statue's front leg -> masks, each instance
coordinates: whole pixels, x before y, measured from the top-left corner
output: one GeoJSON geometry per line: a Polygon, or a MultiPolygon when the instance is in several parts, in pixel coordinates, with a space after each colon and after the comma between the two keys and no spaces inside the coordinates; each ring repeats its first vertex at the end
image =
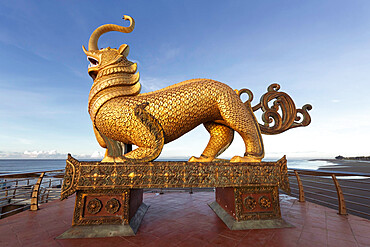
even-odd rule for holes
{"type": "MultiPolygon", "coordinates": [[[[122,162],[122,154],[125,154],[132,151],[132,145],[130,144],[126,144],[119,142],[115,142],[116,146],[115,149],[121,149],[122,151],[118,153],[117,154],[116,156],[112,156],[109,151],[110,150],[106,149],[105,155],[102,161],[103,162],[122,162]]],[[[113,141],[115,140],[110,140],[113,141]]]]}
{"type": "MultiPolygon", "coordinates": [[[[106,142],[107,141],[103,140],[108,138],[104,136],[104,138],[103,139],[103,135],[99,133],[99,132],[94,125],[93,128],[96,139],[101,147],[106,149],[104,157],[102,161],[103,162],[114,162],[114,157],[110,156],[109,153],[106,142]]],[[[108,139],[107,142],[109,142],[108,139]]]]}
{"type": "Polygon", "coordinates": [[[126,146],[127,144],[111,139],[106,136],[98,131],[94,129],[95,130],[95,134],[97,137],[101,138],[103,143],[104,143],[104,147],[102,144],[101,146],[106,149],[105,155],[102,161],[103,162],[119,162],[115,159],[117,159],[117,157],[121,157],[126,150],[127,153],[126,146]]]}
{"type": "Polygon", "coordinates": [[[94,133],[97,140],[99,144],[102,148],[107,148],[107,146],[104,140],[104,139],[96,128],[97,127],[93,126],[94,133]]]}

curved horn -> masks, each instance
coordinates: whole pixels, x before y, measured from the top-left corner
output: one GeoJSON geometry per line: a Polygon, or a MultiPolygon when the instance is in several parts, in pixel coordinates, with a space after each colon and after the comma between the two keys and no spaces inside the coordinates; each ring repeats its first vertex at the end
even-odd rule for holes
{"type": "Polygon", "coordinates": [[[125,33],[129,33],[133,31],[135,24],[135,23],[132,17],[125,15],[123,17],[124,20],[129,20],[130,22],[130,26],[126,27],[124,27],[117,25],[113,24],[109,24],[103,25],[97,28],[91,35],[89,41],[88,49],[89,51],[94,50],[99,50],[97,45],[99,37],[103,34],[112,31],[117,31],[125,33]]]}

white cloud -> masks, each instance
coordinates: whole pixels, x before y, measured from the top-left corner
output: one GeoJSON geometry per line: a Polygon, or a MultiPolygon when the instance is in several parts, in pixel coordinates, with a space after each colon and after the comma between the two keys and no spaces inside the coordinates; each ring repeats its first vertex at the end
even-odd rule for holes
{"type": "MultiPolygon", "coordinates": [[[[48,151],[40,150],[35,150],[31,151],[27,150],[23,152],[8,152],[0,151],[0,159],[66,159],[67,157],[67,153],[60,153],[56,150],[46,150],[48,151]]],[[[104,156],[104,152],[96,151],[95,151],[90,154],[72,154],[72,156],[78,159],[94,159],[98,160],[103,158],[104,156]]]]}
{"type": "Polygon", "coordinates": [[[23,152],[8,152],[0,151],[0,158],[5,159],[65,159],[68,155],[63,153],[59,153],[55,150],[43,151],[40,150],[30,151],[27,150],[23,152]]]}
{"type": "Polygon", "coordinates": [[[103,158],[104,157],[104,153],[99,151],[96,151],[92,153],[90,157],[91,158],[103,158]]]}
{"type": "Polygon", "coordinates": [[[62,154],[57,152],[56,150],[42,151],[29,151],[27,150],[23,152],[22,158],[49,158],[53,159],[66,158],[66,154],[62,154]]]}

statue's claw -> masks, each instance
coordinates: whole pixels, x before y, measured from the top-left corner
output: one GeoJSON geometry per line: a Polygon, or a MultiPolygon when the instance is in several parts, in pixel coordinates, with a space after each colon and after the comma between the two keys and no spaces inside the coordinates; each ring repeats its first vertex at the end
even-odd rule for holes
{"type": "Polygon", "coordinates": [[[261,162],[262,158],[253,157],[247,156],[242,157],[240,156],[235,156],[229,161],[232,162],[261,162]]]}
{"type": "Polygon", "coordinates": [[[127,161],[121,156],[122,157],[116,157],[114,158],[115,162],[120,163],[127,161]]]}
{"type": "Polygon", "coordinates": [[[120,156],[114,157],[106,155],[101,162],[112,163],[121,163],[127,161],[123,156],[120,156]]]}
{"type": "Polygon", "coordinates": [[[214,158],[210,157],[202,156],[198,157],[200,158],[193,156],[187,161],[190,162],[209,162],[213,161],[214,158]]]}
{"type": "Polygon", "coordinates": [[[115,161],[114,157],[106,156],[105,156],[101,162],[114,163],[115,161]]]}

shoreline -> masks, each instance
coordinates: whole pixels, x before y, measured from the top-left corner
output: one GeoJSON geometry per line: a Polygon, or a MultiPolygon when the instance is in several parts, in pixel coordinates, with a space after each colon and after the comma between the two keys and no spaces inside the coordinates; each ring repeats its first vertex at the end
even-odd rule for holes
{"type": "Polygon", "coordinates": [[[366,173],[370,174],[370,161],[349,160],[328,159],[311,159],[307,161],[325,161],[331,163],[333,163],[326,166],[322,166],[318,169],[321,170],[325,170],[332,171],[332,170],[348,172],[359,173],[366,173]]]}

